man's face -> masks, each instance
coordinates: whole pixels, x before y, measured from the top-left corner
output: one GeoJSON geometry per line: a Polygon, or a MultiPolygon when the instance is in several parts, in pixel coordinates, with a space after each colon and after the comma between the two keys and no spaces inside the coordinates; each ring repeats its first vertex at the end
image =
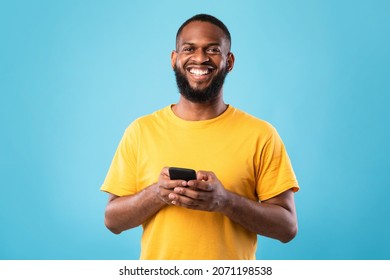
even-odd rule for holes
{"type": "Polygon", "coordinates": [[[234,61],[234,57],[229,51],[229,42],[220,28],[210,23],[206,22],[194,21],[185,26],[182,30],[177,42],[176,51],[172,52],[171,62],[176,76],[176,80],[181,94],[187,99],[193,102],[200,103],[206,102],[213,99],[219,95],[223,85],[224,80],[227,74],[233,67],[234,61]]]}

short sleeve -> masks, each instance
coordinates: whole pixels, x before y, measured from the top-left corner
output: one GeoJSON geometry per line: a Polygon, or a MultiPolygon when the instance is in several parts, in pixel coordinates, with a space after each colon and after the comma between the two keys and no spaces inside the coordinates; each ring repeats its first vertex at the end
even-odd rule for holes
{"type": "Polygon", "coordinates": [[[136,123],[132,123],[126,130],[118,146],[103,184],[100,190],[119,196],[131,195],[137,192],[137,172],[136,174],[138,143],[139,127],[136,123]]]}
{"type": "Polygon", "coordinates": [[[271,126],[271,135],[265,143],[263,147],[258,148],[262,151],[257,155],[260,155],[260,159],[257,172],[257,184],[256,188],[259,200],[262,201],[269,199],[291,188],[295,192],[299,191],[299,186],[288,155],[284,145],[279,135],[275,129],[271,126]]]}

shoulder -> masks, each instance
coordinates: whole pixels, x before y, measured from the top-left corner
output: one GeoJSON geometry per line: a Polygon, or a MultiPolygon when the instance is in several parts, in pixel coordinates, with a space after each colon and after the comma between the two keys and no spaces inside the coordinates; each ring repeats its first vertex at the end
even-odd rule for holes
{"type": "Polygon", "coordinates": [[[239,109],[232,107],[232,114],[234,121],[242,126],[246,129],[250,129],[253,131],[261,131],[263,135],[264,133],[267,134],[273,135],[272,134],[276,133],[276,130],[274,126],[270,123],[269,122],[259,118],[240,109],[239,109]]]}
{"type": "Polygon", "coordinates": [[[167,117],[170,106],[169,106],[162,108],[151,113],[143,116],[141,116],[134,120],[130,126],[134,124],[142,124],[146,123],[153,122],[163,119],[167,117]]]}
{"type": "Polygon", "coordinates": [[[126,134],[130,133],[139,132],[140,132],[141,128],[145,129],[146,128],[150,127],[154,127],[168,118],[170,105],[166,107],[162,108],[151,113],[146,115],[141,116],[132,121],[126,129],[126,134]]]}

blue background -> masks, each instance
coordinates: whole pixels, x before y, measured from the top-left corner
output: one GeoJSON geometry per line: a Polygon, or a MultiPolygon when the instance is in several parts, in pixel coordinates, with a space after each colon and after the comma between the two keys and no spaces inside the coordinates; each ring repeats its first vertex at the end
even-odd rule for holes
{"type": "Polygon", "coordinates": [[[260,237],[257,258],[262,259],[390,259],[389,147],[390,39],[390,1],[160,1],[16,1],[0,1],[0,134],[0,259],[138,259],[139,253],[140,227],[116,236],[104,227],[103,218],[107,195],[99,191],[118,143],[127,125],[136,118],[177,101],[178,95],[170,62],[170,53],[174,47],[175,33],[182,22],[196,13],[210,13],[224,21],[232,33],[232,49],[236,58],[235,69],[228,76],[225,87],[225,101],[269,122],[277,128],[285,143],[301,186],[296,198],[299,221],[299,235],[289,244],[260,237]]]}

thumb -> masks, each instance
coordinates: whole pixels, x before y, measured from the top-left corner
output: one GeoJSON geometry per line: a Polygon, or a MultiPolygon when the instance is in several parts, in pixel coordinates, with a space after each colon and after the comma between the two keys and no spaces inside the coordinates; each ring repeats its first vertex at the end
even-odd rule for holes
{"type": "Polygon", "coordinates": [[[205,171],[201,170],[197,172],[197,180],[199,180],[208,181],[212,179],[213,173],[209,171],[205,171]]]}

